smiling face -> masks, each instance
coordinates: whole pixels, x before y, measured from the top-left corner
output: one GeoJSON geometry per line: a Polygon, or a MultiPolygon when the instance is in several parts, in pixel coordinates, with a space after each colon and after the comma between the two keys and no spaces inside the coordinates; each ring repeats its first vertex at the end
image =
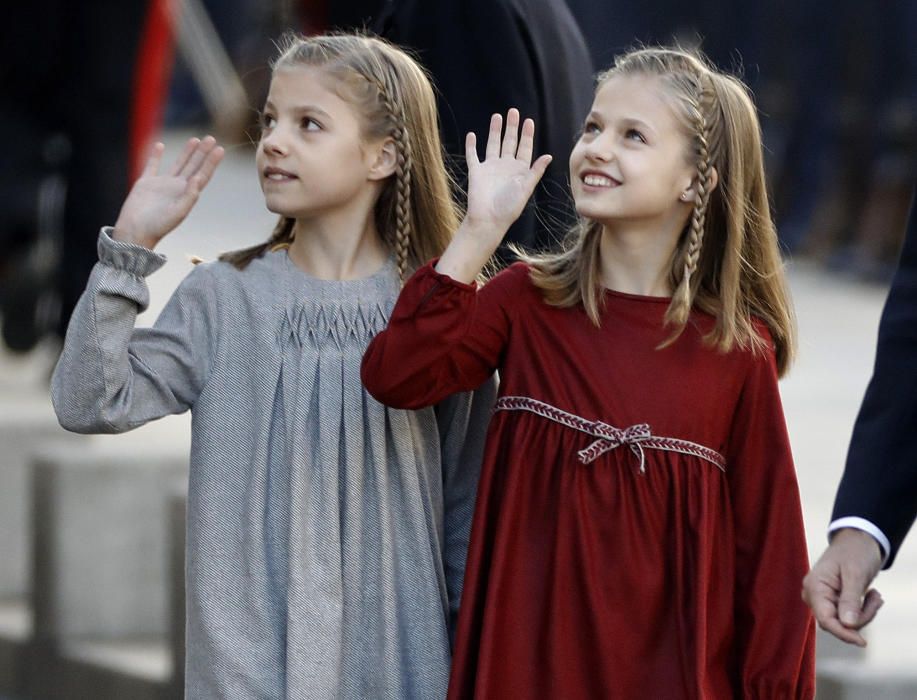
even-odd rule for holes
{"type": "Polygon", "coordinates": [[[697,169],[689,160],[689,137],[667,99],[662,83],[658,78],[641,75],[619,75],[607,79],[597,90],[592,109],[585,122],[583,133],[570,155],[570,173],[573,196],[578,214],[605,224],[621,221],[661,222],[688,216],[691,207],[680,196],[691,187],[697,169]]]}
{"type": "Polygon", "coordinates": [[[378,177],[373,168],[378,156],[377,149],[365,141],[359,115],[352,105],[330,87],[330,82],[322,69],[309,66],[297,66],[275,69],[263,112],[261,137],[256,154],[256,162],[267,208],[271,211],[294,219],[307,219],[329,215],[361,203],[371,208],[378,194],[378,177]]]}

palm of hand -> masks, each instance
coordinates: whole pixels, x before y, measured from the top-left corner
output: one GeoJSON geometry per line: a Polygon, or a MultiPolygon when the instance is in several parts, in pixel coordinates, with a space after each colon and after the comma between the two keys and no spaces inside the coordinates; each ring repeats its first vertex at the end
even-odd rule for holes
{"type": "Polygon", "coordinates": [[[136,182],[124,204],[122,211],[129,215],[137,233],[144,233],[150,237],[160,238],[173,229],[188,215],[196,199],[195,193],[189,188],[187,178],[171,175],[145,175],[136,182]]]}
{"type": "Polygon", "coordinates": [[[498,114],[492,117],[487,141],[485,158],[483,162],[477,158],[475,134],[469,134],[466,143],[466,156],[469,174],[468,198],[466,216],[470,221],[483,223],[497,230],[505,231],[520,215],[551,160],[551,155],[542,155],[532,164],[534,125],[531,119],[526,119],[519,134],[519,111],[512,109],[507,114],[506,133],[501,137],[502,118],[498,114]]]}
{"type": "Polygon", "coordinates": [[[191,138],[174,165],[170,174],[159,174],[158,170],[163,151],[163,144],[157,144],[143,173],[133,186],[123,205],[115,226],[115,238],[153,248],[158,241],[181,223],[194,206],[200,193],[212,176],[224,153],[211,136],[201,140],[191,138]]]}
{"type": "Polygon", "coordinates": [[[469,176],[468,210],[466,214],[473,219],[512,223],[518,218],[532,193],[528,180],[529,166],[513,158],[501,158],[497,160],[486,160],[473,175],[469,176]]]}

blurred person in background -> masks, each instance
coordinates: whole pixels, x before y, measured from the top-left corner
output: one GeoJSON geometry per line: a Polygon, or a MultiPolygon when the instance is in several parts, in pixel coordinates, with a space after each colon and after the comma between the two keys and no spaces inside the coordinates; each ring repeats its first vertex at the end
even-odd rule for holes
{"type": "Polygon", "coordinates": [[[848,271],[870,280],[890,280],[905,224],[910,190],[917,168],[914,145],[917,138],[917,47],[910,36],[917,21],[916,0],[883,0],[875,12],[863,13],[860,4],[845,0],[830,7],[812,2],[801,3],[793,34],[812,39],[796,43],[797,70],[792,74],[796,108],[784,168],[780,171],[781,233],[788,248],[827,261],[832,268],[848,271]]]}
{"type": "Polygon", "coordinates": [[[352,0],[326,3],[323,15],[320,2],[308,2],[309,9],[333,28],[365,28],[411,50],[431,73],[437,88],[443,142],[453,174],[463,187],[467,180],[464,159],[465,135],[489,120],[492,113],[513,106],[538,123],[536,150],[555,157],[534,195],[533,202],[513,226],[506,240],[533,249],[545,249],[557,242],[553,232],[565,230],[575,219],[569,192],[566,163],[591,101],[594,69],[583,34],[564,0],[445,0],[435,3],[423,3],[418,0],[352,0]]]}
{"type": "Polygon", "coordinates": [[[74,3],[53,0],[39,3],[13,3],[5,9],[0,55],[4,99],[0,105],[0,127],[6,136],[0,168],[0,311],[4,343],[13,351],[28,352],[45,334],[62,334],[96,259],[93,243],[99,220],[113,220],[137,167],[137,158],[158,126],[172,55],[172,36],[165,0],[120,3],[114,0],[74,3]]]}

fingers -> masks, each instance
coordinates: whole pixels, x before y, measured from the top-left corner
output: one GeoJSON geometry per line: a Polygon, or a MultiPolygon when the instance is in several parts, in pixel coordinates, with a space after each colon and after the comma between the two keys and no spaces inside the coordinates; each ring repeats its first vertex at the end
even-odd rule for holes
{"type": "Polygon", "coordinates": [[[176,177],[185,168],[188,162],[200,143],[200,139],[195,137],[188,140],[181,154],[174,164],[170,174],[176,177]]]}
{"type": "Polygon", "coordinates": [[[465,149],[466,163],[469,169],[480,164],[476,148],[476,136],[474,132],[470,132],[466,134],[465,149]]]}
{"type": "Polygon", "coordinates": [[[535,129],[533,120],[528,118],[523,121],[521,136],[519,143],[518,149],[515,155],[517,159],[529,164],[532,158],[534,145],[534,133],[535,129]]]}
{"type": "Polygon", "coordinates": [[[865,592],[869,582],[858,569],[846,571],[842,565],[841,574],[841,587],[838,599],[838,616],[840,620],[847,628],[859,629],[864,623],[860,621],[863,610],[865,592]]]}
{"type": "Polygon", "coordinates": [[[866,647],[866,641],[859,631],[848,628],[841,623],[837,616],[836,608],[832,603],[830,611],[825,610],[823,615],[816,613],[815,617],[820,627],[842,641],[851,644],[862,647],[866,647]]]}
{"type": "Polygon", "coordinates": [[[214,146],[207,154],[203,160],[197,173],[193,179],[199,180],[199,190],[206,186],[225,154],[225,150],[220,146],[214,146]]]}
{"type": "MultiPolygon", "coordinates": [[[[502,128],[503,120],[501,114],[494,114],[491,118],[485,152],[485,159],[512,158],[530,166],[534,150],[535,123],[531,118],[526,118],[522,123],[521,134],[519,129],[520,115],[518,108],[510,108],[507,113],[505,133],[502,128]]],[[[466,160],[469,166],[480,164],[476,151],[473,148],[477,138],[472,132],[466,136],[466,160]]],[[[551,156],[542,156],[533,168],[537,174],[536,181],[541,178],[551,161],[551,156]]]]}
{"type": "Polygon", "coordinates": [[[544,154],[538,158],[532,166],[530,171],[530,175],[534,180],[533,187],[541,179],[550,163],[551,163],[554,157],[549,154],[544,154]]]}
{"type": "Polygon", "coordinates": [[[158,142],[151,147],[151,153],[143,172],[141,176],[155,176],[158,172],[164,150],[164,143],[158,142]]]}
{"type": "Polygon", "coordinates": [[[502,122],[502,118],[500,114],[494,114],[491,118],[485,153],[485,159],[496,158],[500,157],[500,149],[502,122]]]}
{"type": "Polygon", "coordinates": [[[878,611],[884,603],[881,594],[876,589],[870,589],[867,593],[864,602],[862,611],[860,615],[860,627],[867,625],[874,619],[878,611]]]}
{"type": "Polygon", "coordinates": [[[851,546],[843,537],[836,537],[803,581],[803,598],[811,608],[819,626],[842,641],[864,647],[867,643],[859,630],[873,619],[882,604],[881,597],[876,590],[865,591],[874,576],[874,571],[858,565],[858,560],[844,549],[851,546]]]}
{"type": "Polygon", "coordinates": [[[215,137],[208,136],[200,140],[183,167],[177,174],[180,177],[190,178],[197,174],[212,151],[217,147],[215,137]]]}
{"type": "Polygon", "coordinates": [[[841,622],[838,615],[837,600],[837,593],[832,585],[819,577],[819,572],[815,569],[805,578],[802,596],[805,602],[809,605],[819,626],[842,641],[859,646],[865,646],[865,639],[855,630],[845,627],[841,622]]]}
{"type": "Polygon", "coordinates": [[[851,629],[860,629],[870,622],[875,616],[884,601],[877,590],[871,588],[864,596],[863,592],[868,583],[865,579],[857,577],[848,580],[844,579],[838,602],[838,617],[844,626],[851,629]]]}
{"type": "Polygon", "coordinates": [[[198,172],[189,178],[186,193],[196,198],[208,183],[223,157],[225,152],[222,147],[218,146],[210,150],[201,164],[198,172]]]}
{"type": "Polygon", "coordinates": [[[507,111],[506,126],[502,144],[501,157],[515,157],[518,144],[518,135],[520,114],[517,108],[512,108],[507,111]]]}

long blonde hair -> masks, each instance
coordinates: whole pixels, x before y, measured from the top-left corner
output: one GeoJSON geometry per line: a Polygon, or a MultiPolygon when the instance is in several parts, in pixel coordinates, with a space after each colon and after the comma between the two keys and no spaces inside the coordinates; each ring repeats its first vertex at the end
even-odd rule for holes
{"type": "MultiPolygon", "coordinates": [[[[644,75],[659,78],[691,140],[691,158],[696,167],[696,198],[691,215],[679,239],[668,274],[674,293],[664,319],[673,332],[659,347],[670,345],[683,332],[693,306],[713,316],[717,322],[705,340],[724,352],[736,346],[759,352],[765,348],[765,340],[755,331],[754,317],[765,323],[772,337],[780,376],[788,370],[795,353],[795,322],[766,191],[760,125],[749,90],[738,78],[717,71],[700,53],[679,48],[641,48],[617,57],[612,68],[598,75],[597,90],[610,78],[623,75],[644,75]],[[715,167],[718,185],[711,188],[711,171],[715,167]]],[[[582,303],[590,319],[598,326],[603,297],[600,273],[601,223],[583,218],[569,233],[560,252],[520,256],[531,264],[531,277],[551,305],[567,307],[582,303]]]]}
{"type": "MultiPolygon", "coordinates": [[[[375,222],[382,239],[395,255],[399,274],[402,280],[413,270],[443,252],[458,224],[460,216],[452,195],[452,183],[445,167],[439,129],[435,95],[429,77],[422,67],[402,50],[377,37],[354,34],[332,34],[307,38],[289,34],[282,37],[279,56],[272,64],[272,70],[297,66],[319,67],[335,80],[345,98],[354,105],[362,119],[365,139],[393,138],[397,153],[396,173],[385,184],[375,207],[375,222]]],[[[281,217],[268,241],[251,248],[223,254],[220,258],[242,268],[268,250],[292,243],[294,219],[281,217]]]]}

